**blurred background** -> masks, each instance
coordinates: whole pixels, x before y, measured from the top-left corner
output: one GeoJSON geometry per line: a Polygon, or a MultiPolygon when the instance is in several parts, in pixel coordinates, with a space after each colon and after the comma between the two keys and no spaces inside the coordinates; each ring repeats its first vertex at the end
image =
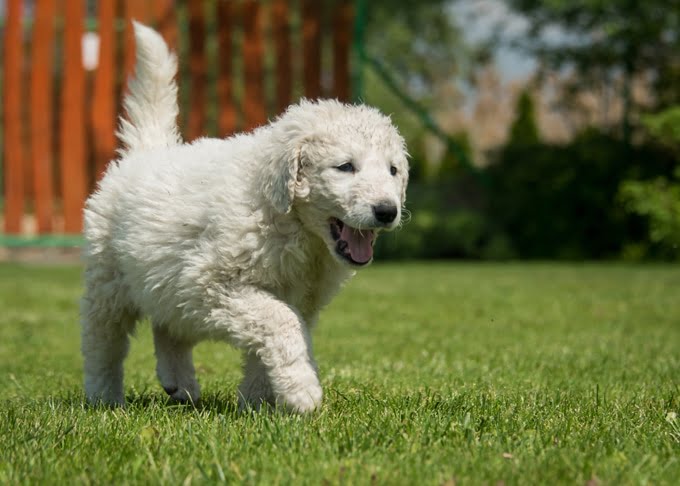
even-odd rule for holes
{"type": "Polygon", "coordinates": [[[412,214],[401,230],[381,237],[377,244],[378,259],[454,259],[679,260],[680,249],[680,0],[422,0],[415,2],[392,0],[108,0],[0,0],[2,117],[0,123],[2,190],[0,201],[0,245],[7,255],[24,248],[78,246],[82,204],[116,150],[115,127],[126,79],[134,63],[130,18],[156,26],[180,55],[180,123],[187,141],[202,135],[224,136],[261,125],[301,97],[330,97],[371,104],[390,114],[408,143],[412,166],[407,205],[412,214]]]}

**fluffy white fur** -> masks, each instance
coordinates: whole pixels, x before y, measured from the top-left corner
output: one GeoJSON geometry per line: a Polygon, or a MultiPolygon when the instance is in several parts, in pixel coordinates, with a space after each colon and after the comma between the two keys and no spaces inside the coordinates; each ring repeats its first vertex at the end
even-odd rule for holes
{"type": "Polygon", "coordinates": [[[191,144],[181,144],[176,124],[176,61],[160,36],[149,28],[136,23],[137,66],[125,103],[129,121],[121,121],[120,139],[127,145],[119,160],[111,163],[95,194],[88,199],[85,211],[85,289],[81,312],[86,395],[92,403],[124,404],[123,362],[128,350],[128,338],[140,316],[151,317],[160,383],[174,399],[197,401],[200,392],[192,361],[192,346],[204,339],[225,340],[244,351],[244,379],[238,390],[241,405],[258,407],[264,402],[277,403],[294,412],[308,412],[318,407],[323,397],[312,352],[310,332],[320,311],[359,264],[347,256],[352,250],[339,251],[340,239],[356,239],[353,250],[364,259],[373,254],[365,239],[399,225],[408,177],[404,141],[387,118],[370,107],[345,105],[334,101],[302,102],[265,127],[226,139],[201,139],[191,144]],[[378,221],[376,207],[395,207],[394,221],[378,221]]]}

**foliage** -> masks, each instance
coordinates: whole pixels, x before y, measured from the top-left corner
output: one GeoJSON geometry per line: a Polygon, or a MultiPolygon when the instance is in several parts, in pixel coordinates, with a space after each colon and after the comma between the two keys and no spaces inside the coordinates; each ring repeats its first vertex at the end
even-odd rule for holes
{"type": "Polygon", "coordinates": [[[446,152],[439,166],[436,171],[432,176],[438,178],[443,181],[455,180],[461,173],[461,171],[470,168],[465,164],[469,164],[473,157],[473,146],[468,133],[464,131],[460,131],[449,136],[450,140],[459,149],[453,152],[452,147],[447,147],[446,152]]]}
{"type": "MultiPolygon", "coordinates": [[[[662,177],[658,177],[652,180],[630,180],[623,183],[620,190],[620,197],[627,209],[632,212],[646,217],[649,222],[649,235],[652,242],[661,246],[666,250],[669,256],[680,258],[680,163],[675,170],[675,181],[662,177]]],[[[645,121],[650,133],[677,149],[680,148],[680,106],[665,111],[653,116],[647,117],[645,121]]]]}
{"type": "Polygon", "coordinates": [[[397,76],[412,96],[422,99],[430,97],[439,85],[448,81],[456,75],[461,75],[461,69],[470,53],[463,41],[462,34],[448,12],[448,2],[444,0],[428,0],[417,2],[406,2],[391,0],[366,1],[368,7],[365,45],[372,55],[384,61],[397,76]]]}
{"type": "Polygon", "coordinates": [[[222,482],[254,484],[441,484],[457,482],[473,484],[542,484],[631,483],[674,484],[680,475],[677,377],[680,310],[677,304],[678,267],[586,265],[399,264],[372,267],[361,272],[322,315],[314,337],[326,399],[320,412],[306,418],[267,414],[238,414],[234,395],[240,374],[239,355],[224,343],[202,343],[193,353],[205,395],[197,407],[168,404],[155,377],[153,347],[148,325],[140,325],[126,365],[128,406],[124,411],[86,407],[82,393],[77,300],[81,290],[80,268],[0,266],[0,382],[4,397],[0,413],[0,482],[4,484],[204,484],[222,482]]]}
{"type": "Polygon", "coordinates": [[[647,0],[643,2],[622,0],[508,0],[512,6],[526,15],[531,24],[531,33],[534,37],[545,33],[546,28],[560,27],[564,36],[563,42],[539,42],[532,49],[556,66],[570,64],[586,75],[597,69],[619,68],[623,70],[630,69],[634,72],[642,72],[650,68],[657,74],[662,74],[665,65],[677,63],[680,39],[677,35],[680,25],[680,0],[647,0]]]}
{"type": "Polygon", "coordinates": [[[431,259],[454,258],[487,259],[495,260],[512,258],[515,254],[507,237],[498,230],[493,219],[488,218],[485,209],[485,194],[479,180],[470,175],[464,175],[458,166],[457,171],[443,172],[439,177],[410,184],[408,193],[407,204],[410,213],[403,227],[391,233],[381,235],[376,244],[376,259],[431,259]]]}
{"type": "Polygon", "coordinates": [[[530,92],[525,89],[520,95],[518,99],[516,111],[517,115],[510,129],[510,143],[516,145],[527,145],[539,143],[539,135],[535,112],[534,102],[530,92]]]}
{"type": "Polygon", "coordinates": [[[664,247],[667,251],[669,256],[680,258],[680,167],[675,172],[676,182],[672,182],[665,178],[658,178],[652,181],[639,181],[633,180],[624,182],[621,186],[621,197],[627,209],[634,213],[647,217],[650,225],[649,234],[651,241],[664,247]]]}
{"type": "Polygon", "coordinates": [[[620,256],[626,245],[644,241],[645,226],[639,217],[626,213],[615,199],[622,180],[645,178],[671,173],[674,160],[671,154],[651,145],[631,147],[618,139],[589,130],[565,146],[543,143],[531,145],[509,145],[500,152],[495,164],[490,167],[488,173],[492,183],[490,194],[489,215],[510,238],[520,257],[533,258],[614,258],[620,256]]]}
{"type": "Polygon", "coordinates": [[[631,123],[630,112],[634,101],[631,92],[631,80],[634,75],[653,75],[656,82],[655,90],[660,103],[678,102],[680,95],[679,84],[668,82],[679,77],[680,54],[680,0],[649,0],[641,1],[619,0],[507,0],[514,8],[526,15],[531,25],[531,34],[525,45],[550,65],[557,68],[570,67],[576,69],[580,82],[591,82],[596,79],[606,83],[614,76],[622,74],[624,78],[621,96],[625,105],[624,120],[624,129],[631,123]],[[551,41],[545,37],[547,28],[560,33],[558,41],[551,41]]]}
{"type": "Polygon", "coordinates": [[[659,139],[664,143],[676,149],[680,156],[680,126],[680,105],[672,107],[657,114],[647,116],[644,120],[646,127],[651,134],[659,139]]]}
{"type": "MultiPolygon", "coordinates": [[[[527,91],[520,96],[508,146],[491,156],[495,163],[480,172],[478,179],[463,171],[456,155],[448,152],[434,174],[419,151],[424,130],[410,113],[405,116],[399,98],[386,94],[381,82],[367,84],[367,101],[395,114],[395,121],[402,127],[414,156],[412,163],[414,169],[407,205],[413,216],[401,231],[380,237],[376,247],[378,257],[417,258],[614,258],[629,255],[634,247],[639,256],[655,257],[667,255],[667,249],[647,241],[648,219],[643,211],[627,213],[616,198],[622,181],[666,177],[673,173],[673,154],[648,142],[634,147],[631,129],[633,119],[632,78],[644,74],[656,81],[656,99],[660,105],[680,96],[670,74],[680,63],[679,0],[646,2],[575,0],[507,0],[528,18],[532,29],[525,45],[549,66],[574,73],[573,80],[591,88],[594,81],[620,87],[624,110],[624,140],[588,130],[568,144],[540,143],[532,97],[527,91]],[[544,36],[551,29],[559,35],[544,36]],[[614,81],[623,76],[623,85],[614,81]]],[[[445,105],[456,110],[456,96],[442,96],[442,86],[466,75],[479,53],[467,46],[446,13],[446,2],[432,1],[414,3],[380,0],[370,3],[366,47],[387,64],[407,93],[432,111],[445,105]]],[[[458,146],[470,151],[466,133],[459,133],[452,137],[458,146]]]]}
{"type": "MultiPolygon", "coordinates": [[[[630,146],[615,137],[594,131],[586,131],[569,144],[524,143],[521,136],[494,155],[492,165],[474,174],[463,171],[450,154],[445,158],[441,172],[434,177],[418,178],[410,184],[406,205],[411,214],[401,229],[381,236],[376,243],[377,259],[450,258],[492,259],[525,258],[591,259],[606,258],[653,258],[669,256],[668,245],[648,241],[647,209],[633,214],[620,204],[619,187],[625,180],[647,180],[670,175],[677,160],[671,152],[655,144],[630,146]]],[[[660,201],[667,196],[656,187],[652,190],[660,201]]]]}
{"type": "Polygon", "coordinates": [[[434,120],[433,113],[445,109],[459,109],[464,98],[459,82],[471,74],[474,61],[488,55],[484,45],[472,46],[466,43],[461,30],[453,16],[450,0],[428,0],[417,2],[405,2],[393,0],[372,0],[358,3],[366,7],[365,24],[358,22],[365,27],[359,46],[363,62],[360,72],[365,81],[361,82],[362,100],[379,107],[385,112],[393,114],[407,140],[422,142],[423,129],[446,139],[434,120]]]}

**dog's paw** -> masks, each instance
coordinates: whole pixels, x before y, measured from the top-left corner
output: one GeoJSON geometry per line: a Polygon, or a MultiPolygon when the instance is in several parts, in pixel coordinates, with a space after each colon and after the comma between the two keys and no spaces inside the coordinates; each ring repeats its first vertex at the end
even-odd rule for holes
{"type": "Polygon", "coordinates": [[[87,400],[90,405],[96,407],[105,407],[116,408],[125,406],[125,400],[122,393],[121,394],[111,395],[106,394],[102,395],[96,394],[87,394],[87,400]]]}
{"type": "Polygon", "coordinates": [[[304,386],[299,389],[279,395],[276,400],[277,404],[282,404],[287,411],[300,414],[312,412],[320,407],[323,395],[321,387],[317,384],[304,386]]]}
{"type": "Polygon", "coordinates": [[[319,407],[321,403],[323,394],[314,368],[309,362],[301,360],[293,365],[279,370],[274,371],[271,375],[271,382],[276,404],[285,408],[285,410],[295,413],[306,413],[311,412],[319,407]]]}
{"type": "Polygon", "coordinates": [[[90,374],[86,374],[85,383],[85,392],[88,403],[94,406],[99,406],[120,407],[125,405],[125,400],[121,377],[108,374],[94,375],[90,374]]]}
{"type": "Polygon", "coordinates": [[[162,383],[163,388],[165,391],[172,399],[181,403],[197,403],[200,398],[200,387],[197,381],[194,379],[185,383],[173,384],[162,383]]]}

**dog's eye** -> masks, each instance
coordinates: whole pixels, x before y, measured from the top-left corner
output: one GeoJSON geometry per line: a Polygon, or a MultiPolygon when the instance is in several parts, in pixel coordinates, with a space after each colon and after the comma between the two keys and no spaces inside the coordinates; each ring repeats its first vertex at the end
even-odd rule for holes
{"type": "Polygon", "coordinates": [[[339,170],[343,172],[349,172],[353,173],[355,172],[355,168],[353,164],[350,162],[348,162],[336,167],[339,170]]]}
{"type": "Polygon", "coordinates": [[[392,176],[394,176],[396,175],[398,171],[396,167],[395,166],[391,166],[390,168],[390,172],[392,176]]]}

